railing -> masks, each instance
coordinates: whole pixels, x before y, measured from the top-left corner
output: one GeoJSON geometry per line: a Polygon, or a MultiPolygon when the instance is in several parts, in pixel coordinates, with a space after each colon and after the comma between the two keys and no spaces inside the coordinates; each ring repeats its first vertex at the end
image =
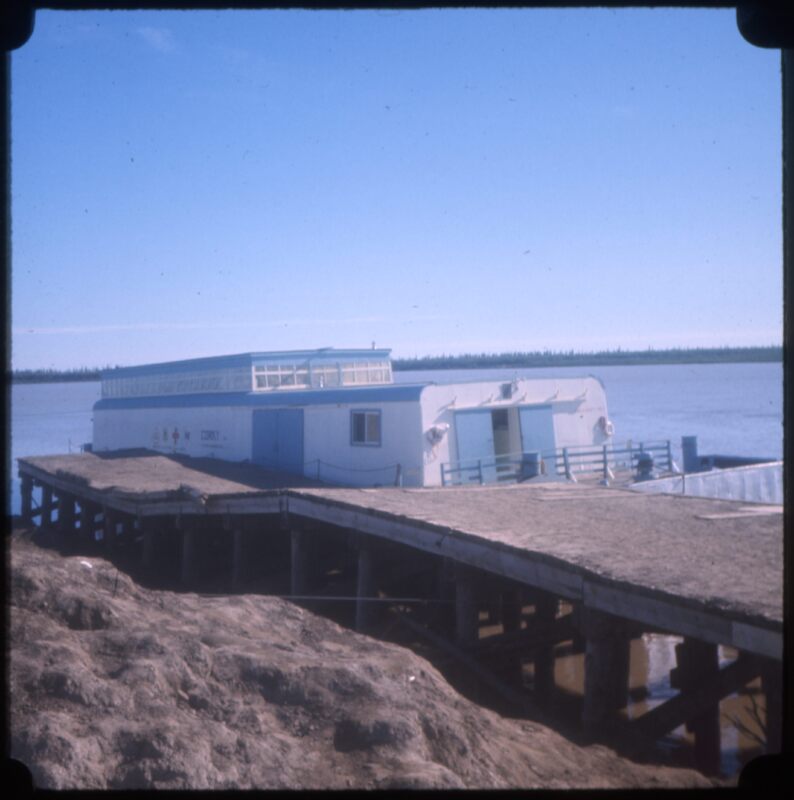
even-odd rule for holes
{"type": "MultiPolygon", "coordinates": [[[[669,472],[678,471],[673,461],[670,440],[665,441],[634,443],[630,441],[620,448],[613,445],[568,447],[540,452],[541,473],[552,476],[563,477],[575,481],[577,475],[600,474],[604,480],[613,480],[615,471],[623,470],[636,471],[640,461],[646,454],[653,458],[654,468],[669,472]]],[[[442,464],[441,468],[442,486],[516,482],[530,477],[526,470],[528,453],[514,453],[494,457],[442,464]]]]}

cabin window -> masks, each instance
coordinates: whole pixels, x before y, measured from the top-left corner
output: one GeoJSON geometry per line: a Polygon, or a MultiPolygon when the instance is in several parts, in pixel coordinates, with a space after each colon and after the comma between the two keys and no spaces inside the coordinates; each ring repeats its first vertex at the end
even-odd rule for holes
{"type": "Polygon", "coordinates": [[[381,411],[351,411],[351,442],[353,445],[376,446],[381,446],[381,411]]]}
{"type": "Polygon", "coordinates": [[[309,386],[309,378],[308,365],[304,363],[299,365],[289,364],[268,364],[254,367],[254,372],[257,389],[276,388],[283,386],[309,386]]]}

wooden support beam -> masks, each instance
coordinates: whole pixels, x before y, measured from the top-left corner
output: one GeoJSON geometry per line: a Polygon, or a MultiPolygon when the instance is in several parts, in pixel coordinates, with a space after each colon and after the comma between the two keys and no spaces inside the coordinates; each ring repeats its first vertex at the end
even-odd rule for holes
{"type": "Polygon", "coordinates": [[[291,541],[291,594],[296,596],[307,595],[310,591],[314,576],[313,571],[314,562],[311,538],[312,534],[305,530],[295,529],[290,531],[291,541]]]}
{"type": "Polygon", "coordinates": [[[49,484],[43,484],[41,491],[41,512],[40,527],[45,530],[51,528],[52,524],[53,494],[53,489],[49,484]]]}
{"type": "Polygon", "coordinates": [[[479,624],[476,585],[477,571],[470,566],[458,563],[455,567],[455,610],[456,614],[455,633],[456,640],[459,645],[468,645],[477,641],[479,637],[479,624]]]}
{"type": "Polygon", "coordinates": [[[61,534],[67,535],[75,533],[75,518],[76,514],[75,509],[76,501],[73,495],[65,493],[61,493],[58,498],[57,508],[58,510],[58,519],[57,523],[58,529],[61,534]]]}
{"type": "Polygon", "coordinates": [[[230,522],[230,526],[232,539],[232,558],[231,581],[232,588],[235,590],[239,589],[245,578],[245,543],[244,539],[245,533],[242,521],[239,517],[230,522]]]}
{"type": "Polygon", "coordinates": [[[357,631],[364,632],[371,629],[377,620],[379,610],[375,602],[367,602],[368,598],[376,597],[377,586],[375,578],[376,566],[376,554],[372,543],[362,539],[359,545],[357,567],[357,595],[355,615],[355,627],[357,631]]]}
{"type": "MultiPolygon", "coordinates": [[[[686,637],[682,643],[675,646],[677,665],[671,672],[671,687],[682,690],[688,690],[713,681],[719,672],[718,645],[686,637]]],[[[720,766],[720,737],[719,700],[686,720],[686,727],[689,732],[694,734],[694,748],[696,764],[702,771],[713,774],[718,773],[720,766]]]]}
{"type": "Polygon", "coordinates": [[[200,553],[199,532],[196,520],[188,516],[182,518],[180,525],[182,536],[182,544],[180,578],[183,587],[194,587],[200,576],[200,553]]]}
{"type": "Polygon", "coordinates": [[[21,491],[21,520],[23,525],[28,526],[32,524],[32,505],[33,479],[29,476],[24,474],[20,477],[21,491]]]}
{"type": "Polygon", "coordinates": [[[102,546],[106,554],[111,554],[117,543],[117,530],[118,516],[115,510],[105,505],[103,510],[102,546]]]}
{"type": "Polygon", "coordinates": [[[513,689],[492,672],[485,667],[475,658],[462,650],[450,641],[419,624],[405,614],[392,610],[398,620],[414,631],[451,656],[509,703],[514,708],[531,715],[535,714],[537,710],[531,699],[524,694],[513,689]]]}
{"type": "Polygon", "coordinates": [[[144,516],[141,520],[142,543],[141,562],[143,569],[150,571],[154,568],[156,553],[156,530],[157,526],[154,518],[144,516]]]}
{"type": "Polygon", "coordinates": [[[761,675],[762,687],[765,697],[766,721],[766,752],[770,754],[778,753],[782,751],[783,707],[783,668],[781,663],[773,660],[765,659],[759,660],[761,667],[761,675]]]}
{"type": "MultiPolygon", "coordinates": [[[[544,646],[540,646],[536,651],[534,659],[534,687],[535,693],[539,700],[546,700],[550,698],[555,686],[555,659],[554,642],[550,641],[544,646]]],[[[541,636],[545,630],[553,628],[559,604],[558,599],[552,595],[544,593],[536,598],[534,605],[535,611],[529,624],[532,628],[536,628],[541,636]]]]}
{"type": "Polygon", "coordinates": [[[617,715],[617,711],[626,705],[628,697],[628,683],[630,648],[630,639],[622,620],[592,609],[584,608],[582,617],[585,639],[585,667],[582,723],[586,734],[592,734],[609,725],[617,715]]]}
{"type": "Polygon", "coordinates": [[[474,653],[505,652],[515,651],[523,653],[527,658],[533,659],[537,653],[562,642],[570,640],[576,631],[571,614],[567,614],[543,625],[539,624],[530,624],[527,628],[486,637],[478,640],[469,650],[474,653]]]}
{"type": "Polygon", "coordinates": [[[79,534],[81,541],[86,545],[96,545],[95,530],[96,532],[96,516],[98,512],[98,508],[93,503],[80,499],[80,510],[79,523],[80,527],[79,534]]]}
{"type": "Polygon", "coordinates": [[[501,593],[501,620],[504,634],[520,631],[523,605],[523,593],[520,587],[505,589],[501,593]]]}
{"type": "Polygon", "coordinates": [[[742,653],[737,660],[719,670],[712,679],[695,687],[685,689],[671,699],[647,712],[630,724],[629,729],[637,732],[640,737],[655,740],[712,707],[725,697],[737,691],[756,677],[760,671],[758,660],[742,653]]]}
{"type": "Polygon", "coordinates": [[[436,621],[441,629],[451,637],[453,634],[455,622],[455,599],[454,562],[449,558],[439,558],[436,563],[436,599],[441,601],[437,607],[436,621]]]}

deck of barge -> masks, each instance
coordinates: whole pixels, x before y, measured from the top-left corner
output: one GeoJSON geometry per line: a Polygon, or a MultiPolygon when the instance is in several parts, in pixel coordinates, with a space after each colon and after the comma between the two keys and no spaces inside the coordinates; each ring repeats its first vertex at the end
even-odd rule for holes
{"type": "MultiPolygon", "coordinates": [[[[343,488],[267,471],[253,465],[166,456],[147,451],[130,451],[108,455],[91,453],[18,459],[23,495],[23,517],[40,516],[42,527],[51,523],[51,511],[58,510],[59,525],[93,537],[96,524],[113,538],[126,528],[144,534],[144,562],[164,524],[182,532],[182,579],[195,574],[200,539],[196,525],[203,519],[227,533],[233,549],[232,575],[244,568],[246,529],[258,536],[291,535],[291,593],[305,595],[314,554],[321,540],[333,544],[335,531],[352,532],[358,555],[356,626],[368,620],[367,599],[377,596],[377,571],[384,565],[384,545],[404,548],[453,573],[454,638],[461,647],[476,643],[486,590],[502,602],[521,591],[535,603],[532,620],[502,619],[505,643],[526,625],[547,637],[546,655],[563,634],[556,603],[560,597],[580,610],[580,626],[587,650],[583,720],[598,723],[620,706],[628,656],[627,641],[639,631],[661,631],[684,637],[679,673],[681,694],[633,723],[638,734],[656,736],[695,719],[696,737],[712,763],[719,700],[761,675],[771,715],[779,710],[780,670],[783,648],[783,507],[754,505],[728,500],[635,492],[620,488],[553,482],[450,488],[343,488]],[[727,668],[719,668],[717,645],[729,645],[741,653],[737,661],[727,668]],[[32,486],[41,487],[39,509],[33,508],[32,486]],[[263,522],[278,514],[277,528],[263,522]]],[[[535,642],[535,681],[541,680],[542,646],[535,642]]],[[[780,725],[777,717],[768,724],[773,733],[780,725]]]]}

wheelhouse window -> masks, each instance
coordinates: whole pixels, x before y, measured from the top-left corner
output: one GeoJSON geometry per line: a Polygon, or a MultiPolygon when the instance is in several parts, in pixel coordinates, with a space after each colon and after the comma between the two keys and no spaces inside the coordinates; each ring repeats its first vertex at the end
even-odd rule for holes
{"type": "Polygon", "coordinates": [[[367,446],[381,446],[381,411],[351,411],[351,442],[354,445],[367,446]]]}

